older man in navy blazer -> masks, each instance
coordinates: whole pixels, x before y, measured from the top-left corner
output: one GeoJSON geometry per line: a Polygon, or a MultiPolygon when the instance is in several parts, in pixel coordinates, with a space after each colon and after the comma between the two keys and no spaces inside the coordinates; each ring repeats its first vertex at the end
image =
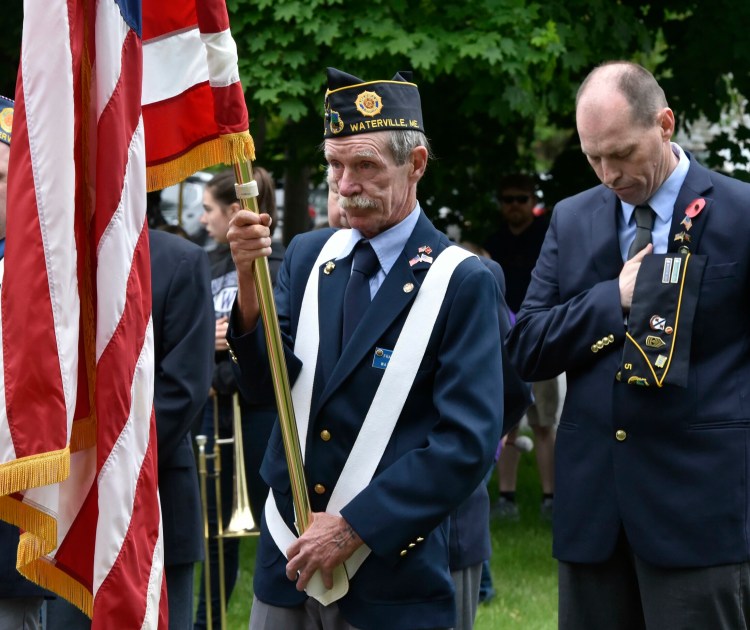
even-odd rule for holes
{"type": "Polygon", "coordinates": [[[576,116],[582,151],[603,184],[558,203],[517,323],[507,340],[511,356],[525,379],[540,380],[567,373],[567,395],[557,435],[554,555],[559,561],[560,627],[566,630],[744,628],[750,619],[750,251],[750,186],[706,169],[670,140],[676,123],[663,92],[651,74],[636,64],[614,62],[595,68],[579,89],[576,116]]]}
{"type": "MultiPolygon", "coordinates": [[[[313,517],[311,527],[286,548],[273,540],[274,519],[294,530],[289,479],[278,426],[272,435],[261,472],[274,492],[266,505],[257,557],[251,628],[337,628],[388,629],[448,628],[454,624],[455,608],[449,565],[449,515],[478,486],[490,465],[501,429],[503,404],[501,342],[498,317],[498,286],[479,259],[455,246],[427,220],[417,201],[416,188],[429,158],[417,88],[403,72],[388,81],[368,82],[329,68],[326,100],[325,153],[350,230],[322,230],[298,236],[290,245],[278,277],[276,301],[290,375],[296,389],[310,374],[309,430],[301,438],[313,517]],[[344,467],[360,433],[367,428],[369,408],[377,431],[389,431],[369,483],[337,509],[330,505],[349,469],[344,467]],[[301,592],[318,569],[329,587],[332,569],[367,548],[371,551],[349,582],[348,594],[326,607],[301,592]],[[399,390],[378,391],[401,361],[416,359],[410,388],[406,382],[405,399],[393,414],[392,402],[399,390]],[[358,325],[350,324],[353,310],[350,298],[359,273],[366,275],[365,311],[358,325]],[[428,298],[427,284],[444,288],[445,295],[417,320],[410,318],[428,298]],[[298,354],[312,332],[320,335],[318,349],[306,363],[298,354]],[[416,323],[417,334],[400,334],[416,323]],[[426,331],[425,347],[414,343],[426,331]],[[374,264],[365,272],[364,257],[374,264]]],[[[230,330],[230,343],[237,357],[249,396],[267,394],[269,377],[253,277],[253,260],[271,252],[266,217],[240,211],[228,235],[241,283],[230,330]]]]}

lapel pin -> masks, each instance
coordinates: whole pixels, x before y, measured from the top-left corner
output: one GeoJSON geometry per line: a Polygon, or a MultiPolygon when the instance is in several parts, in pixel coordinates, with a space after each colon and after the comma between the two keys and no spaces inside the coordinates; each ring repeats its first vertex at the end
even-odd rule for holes
{"type": "Polygon", "coordinates": [[[335,263],[332,261],[328,261],[325,265],[324,270],[323,270],[326,275],[330,275],[331,273],[335,268],[335,263]]]}
{"type": "Polygon", "coordinates": [[[414,283],[409,282],[405,284],[404,283],[403,290],[405,293],[409,293],[413,291],[414,287],[414,283]]]}
{"type": "Polygon", "coordinates": [[[690,202],[687,207],[685,211],[685,215],[690,219],[695,218],[704,208],[706,203],[705,199],[701,198],[697,198],[690,202]]]}
{"type": "Polygon", "coordinates": [[[429,245],[425,245],[418,247],[418,255],[409,260],[410,267],[422,262],[432,265],[433,259],[430,255],[433,251],[429,245]]]}
{"type": "Polygon", "coordinates": [[[432,250],[428,246],[426,251],[421,251],[424,248],[420,248],[420,252],[418,255],[409,260],[410,267],[422,262],[432,264],[434,259],[428,255],[432,250]]]}
{"type": "Polygon", "coordinates": [[[647,378],[635,376],[628,377],[628,384],[634,384],[640,386],[644,386],[648,387],[649,383],[647,378]]]}
{"type": "Polygon", "coordinates": [[[660,315],[656,314],[651,317],[649,321],[649,325],[652,330],[664,330],[666,326],[666,319],[660,315]]]}
{"type": "Polygon", "coordinates": [[[653,335],[647,335],[645,342],[647,347],[653,348],[657,349],[665,346],[667,344],[661,338],[653,335]]]}
{"type": "Polygon", "coordinates": [[[681,222],[681,225],[684,226],[684,230],[680,233],[675,235],[674,240],[681,242],[684,244],[677,250],[682,254],[686,254],[690,252],[689,248],[684,243],[689,243],[691,239],[687,233],[691,228],[693,224],[693,220],[697,217],[704,208],[706,204],[706,200],[703,198],[696,198],[689,203],[685,210],[685,216],[681,222]]]}

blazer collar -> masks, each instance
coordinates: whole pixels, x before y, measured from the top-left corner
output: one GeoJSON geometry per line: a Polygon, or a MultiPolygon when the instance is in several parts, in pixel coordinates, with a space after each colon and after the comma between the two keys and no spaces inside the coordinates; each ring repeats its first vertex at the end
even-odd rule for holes
{"type": "Polygon", "coordinates": [[[603,193],[599,198],[600,203],[593,208],[590,236],[593,249],[592,256],[594,264],[602,279],[607,280],[616,278],[622,269],[623,264],[620,252],[617,224],[617,213],[620,207],[618,198],[612,192],[602,187],[603,193]]]}

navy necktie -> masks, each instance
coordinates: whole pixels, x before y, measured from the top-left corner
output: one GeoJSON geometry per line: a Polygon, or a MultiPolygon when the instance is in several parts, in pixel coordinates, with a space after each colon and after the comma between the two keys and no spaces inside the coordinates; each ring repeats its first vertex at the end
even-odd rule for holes
{"type": "Polygon", "coordinates": [[[628,260],[632,258],[647,245],[652,242],[652,232],[655,218],[653,209],[648,205],[640,205],[635,208],[634,213],[636,224],[636,232],[635,237],[628,251],[628,260]]]}
{"type": "Polygon", "coordinates": [[[368,241],[362,240],[356,246],[353,259],[351,276],[346,287],[344,299],[342,347],[345,347],[363,316],[371,301],[369,281],[380,267],[378,259],[372,247],[368,241]]]}

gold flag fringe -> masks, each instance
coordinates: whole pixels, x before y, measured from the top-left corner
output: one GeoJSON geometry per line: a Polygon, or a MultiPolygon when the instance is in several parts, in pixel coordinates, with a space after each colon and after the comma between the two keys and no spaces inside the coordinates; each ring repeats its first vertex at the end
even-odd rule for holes
{"type": "Polygon", "coordinates": [[[93,616],[93,595],[89,589],[66,573],[57,568],[55,564],[48,558],[40,557],[28,564],[21,566],[20,561],[21,550],[25,537],[33,537],[28,533],[23,533],[19,545],[19,558],[17,567],[20,573],[38,585],[55,593],[77,607],[90,618],[93,616]]]}
{"type": "MultiPolygon", "coordinates": [[[[34,534],[39,542],[32,543],[36,546],[23,554],[24,562],[39,556],[39,553],[34,556],[34,549],[38,549],[43,555],[53,550],[57,544],[57,526],[56,521],[53,517],[30,504],[22,502],[9,496],[2,496],[0,500],[0,518],[9,523],[34,534]]],[[[22,558],[21,547],[19,544],[19,558],[22,558]]]]}
{"type": "Polygon", "coordinates": [[[91,618],[93,611],[93,597],[89,589],[69,575],[56,567],[53,561],[45,557],[57,547],[57,522],[55,518],[31,505],[17,500],[9,496],[1,496],[0,501],[0,518],[24,530],[20,537],[17,554],[17,570],[28,579],[68,600],[91,618]]]}
{"type": "Polygon", "coordinates": [[[20,458],[0,465],[0,497],[28,489],[61,482],[70,475],[70,453],[68,447],[60,450],[20,458]]]}
{"type": "Polygon", "coordinates": [[[242,161],[255,160],[255,149],[253,140],[249,132],[244,132],[224,135],[196,146],[176,159],[160,164],[147,167],[147,188],[149,192],[162,189],[180,182],[197,171],[221,163],[229,165],[242,161]]]}

